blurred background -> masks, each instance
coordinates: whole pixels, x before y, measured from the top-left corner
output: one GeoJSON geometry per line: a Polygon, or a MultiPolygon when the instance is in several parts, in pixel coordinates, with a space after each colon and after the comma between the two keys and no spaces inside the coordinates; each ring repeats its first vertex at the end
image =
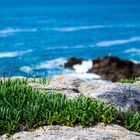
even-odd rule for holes
{"type": "Polygon", "coordinates": [[[69,57],[73,56],[89,60],[104,56],[111,55],[134,61],[136,63],[140,62],[140,0],[67,0],[1,0],[0,3],[0,76],[7,75],[15,76],[42,77],[74,73],[76,71],[64,69],[62,66],[69,57]]]}

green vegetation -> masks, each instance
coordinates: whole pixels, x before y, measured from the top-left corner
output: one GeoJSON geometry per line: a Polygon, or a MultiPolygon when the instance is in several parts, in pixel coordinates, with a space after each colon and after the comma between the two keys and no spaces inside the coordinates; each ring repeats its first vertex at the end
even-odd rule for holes
{"type": "Polygon", "coordinates": [[[36,78],[26,79],[29,83],[29,81],[33,83],[38,83],[42,85],[49,85],[52,79],[52,77],[47,77],[49,78],[37,78],[39,79],[36,78]]]}
{"type": "Polygon", "coordinates": [[[64,98],[64,96],[60,94],[56,94],[55,92],[48,92],[40,91],[29,86],[28,85],[29,79],[17,79],[13,80],[9,79],[5,79],[0,81],[0,134],[6,133],[11,134],[18,131],[23,130],[30,130],[30,129],[45,125],[53,125],[55,124],[72,126],[77,125],[87,126],[94,125],[100,122],[104,122],[106,124],[111,123],[118,124],[125,127],[130,130],[140,132],[140,113],[136,113],[136,114],[128,112],[126,113],[120,113],[114,108],[100,101],[94,101],[89,98],[82,95],[77,98],[69,100],[64,98]]]}
{"type": "Polygon", "coordinates": [[[140,81],[140,79],[135,77],[134,78],[130,78],[122,79],[118,82],[123,83],[131,83],[132,84],[137,82],[140,81]]]}

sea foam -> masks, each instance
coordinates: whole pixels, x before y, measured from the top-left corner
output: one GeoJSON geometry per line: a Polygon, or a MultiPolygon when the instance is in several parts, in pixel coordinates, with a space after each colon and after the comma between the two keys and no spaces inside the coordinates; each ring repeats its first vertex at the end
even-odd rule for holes
{"type": "Polygon", "coordinates": [[[78,73],[87,73],[89,69],[90,70],[92,68],[93,64],[91,60],[87,61],[83,61],[81,65],[79,64],[73,66],[74,70],[78,73]]]}
{"type": "Polygon", "coordinates": [[[96,44],[96,46],[103,47],[107,47],[115,45],[118,45],[125,44],[133,42],[140,41],[140,37],[134,37],[124,40],[117,40],[107,41],[103,41],[96,44]]]}
{"type": "Polygon", "coordinates": [[[10,58],[19,56],[23,55],[27,53],[29,53],[33,51],[32,49],[27,49],[29,50],[21,51],[7,52],[1,52],[0,54],[0,58],[10,58]]]}
{"type": "Polygon", "coordinates": [[[134,48],[130,48],[132,49],[128,49],[124,52],[126,53],[130,53],[131,56],[135,56],[138,55],[139,57],[140,53],[140,49],[134,48]]]}
{"type": "Polygon", "coordinates": [[[140,53],[140,49],[132,48],[130,49],[128,49],[124,52],[127,53],[140,53]]]}
{"type": "Polygon", "coordinates": [[[78,27],[75,26],[71,27],[73,26],[69,27],[59,27],[47,28],[41,30],[49,30],[61,32],[72,32],[82,30],[96,29],[109,28],[123,28],[121,27],[126,28],[134,27],[134,25],[127,25],[117,24],[115,25],[93,25],[87,26],[89,25],[85,26],[76,26],[78,27]]]}
{"type": "Polygon", "coordinates": [[[57,58],[59,59],[49,60],[45,61],[36,66],[34,69],[47,69],[59,67],[60,67],[62,64],[63,66],[66,61],[66,59],[62,58],[57,58]]]}
{"type": "Polygon", "coordinates": [[[44,29],[46,30],[50,30],[62,32],[70,32],[82,30],[95,29],[105,28],[105,26],[101,25],[95,25],[93,26],[86,26],[72,27],[62,27],[48,28],[44,29]]]}
{"type": "Polygon", "coordinates": [[[133,59],[131,59],[129,60],[136,64],[140,64],[140,61],[137,61],[133,59]]]}
{"type": "Polygon", "coordinates": [[[8,28],[6,29],[0,30],[0,37],[6,37],[12,35],[14,35],[14,33],[27,32],[35,32],[38,30],[36,28],[28,29],[12,28],[8,28]]]}
{"type": "MultiPolygon", "coordinates": [[[[60,50],[71,49],[75,49],[84,48],[86,46],[82,45],[78,45],[74,46],[54,46],[45,48],[45,50],[55,50],[59,49],[60,50]]],[[[46,47],[45,45],[44,47],[46,47]]]]}
{"type": "Polygon", "coordinates": [[[32,68],[29,66],[22,66],[20,69],[20,71],[27,73],[28,73],[32,72],[32,68]]]}

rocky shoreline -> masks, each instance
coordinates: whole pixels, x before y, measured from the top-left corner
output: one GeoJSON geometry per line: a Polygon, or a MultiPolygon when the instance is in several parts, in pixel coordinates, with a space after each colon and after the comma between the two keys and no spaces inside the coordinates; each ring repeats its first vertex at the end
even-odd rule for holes
{"type": "MultiPolygon", "coordinates": [[[[140,75],[140,64],[136,64],[133,62],[128,60],[124,60],[116,57],[110,56],[109,56],[102,58],[98,58],[94,60],[92,60],[92,67],[86,72],[89,73],[93,73],[97,74],[101,76],[101,79],[105,80],[109,80],[115,82],[116,82],[122,79],[122,78],[139,77],[140,75]]],[[[67,61],[64,65],[65,68],[74,69],[74,66],[77,65],[82,65],[83,62],[88,60],[86,60],[81,58],[72,57],[67,60],[67,61]]]]}

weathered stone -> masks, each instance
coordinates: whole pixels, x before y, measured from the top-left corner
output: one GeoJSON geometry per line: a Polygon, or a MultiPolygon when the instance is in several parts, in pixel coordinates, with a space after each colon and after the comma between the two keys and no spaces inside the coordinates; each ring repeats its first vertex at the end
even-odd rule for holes
{"type": "Polygon", "coordinates": [[[72,77],[60,76],[61,77],[56,77],[52,78],[52,79],[49,84],[50,85],[45,86],[47,85],[43,85],[36,83],[29,83],[30,86],[40,89],[47,91],[56,91],[57,93],[61,93],[65,95],[67,99],[68,98],[71,98],[69,99],[77,97],[81,94],[80,93],[78,90],[78,86],[79,87],[81,83],[86,82],[83,80],[72,77]]]}
{"type": "Polygon", "coordinates": [[[140,87],[133,86],[132,84],[127,84],[115,83],[112,83],[108,84],[101,84],[85,85],[87,86],[83,88],[82,84],[78,89],[86,96],[88,96],[92,98],[97,100],[100,99],[104,101],[105,103],[113,105],[113,106],[119,110],[126,111],[130,110],[133,111],[140,111],[140,87]]]}
{"type": "Polygon", "coordinates": [[[69,77],[59,77],[52,79],[52,80],[48,86],[38,85],[35,84],[35,87],[43,90],[50,91],[56,91],[56,92],[64,94],[66,98],[73,98],[77,97],[81,94],[82,94],[96,100],[103,100],[105,103],[113,105],[113,106],[119,110],[126,111],[130,110],[135,111],[140,111],[140,84],[139,86],[135,84],[130,84],[114,83],[103,81],[105,82],[86,81],[75,78],[69,77]]]}
{"type": "Polygon", "coordinates": [[[43,88],[48,90],[50,90],[48,89],[53,90],[61,91],[66,90],[70,90],[77,91],[77,87],[79,86],[81,82],[84,82],[81,80],[76,78],[70,77],[65,77],[61,76],[63,77],[58,77],[54,78],[50,81],[49,85],[43,88]]]}
{"type": "Polygon", "coordinates": [[[2,140],[140,140],[140,134],[138,133],[129,131],[124,128],[117,125],[109,125],[105,126],[102,124],[98,124],[97,126],[93,127],[83,128],[79,126],[80,127],[75,127],[57,126],[47,126],[39,128],[32,132],[29,132],[23,131],[15,134],[9,138],[6,137],[6,135],[4,135],[1,137],[0,138],[2,140]]]}

